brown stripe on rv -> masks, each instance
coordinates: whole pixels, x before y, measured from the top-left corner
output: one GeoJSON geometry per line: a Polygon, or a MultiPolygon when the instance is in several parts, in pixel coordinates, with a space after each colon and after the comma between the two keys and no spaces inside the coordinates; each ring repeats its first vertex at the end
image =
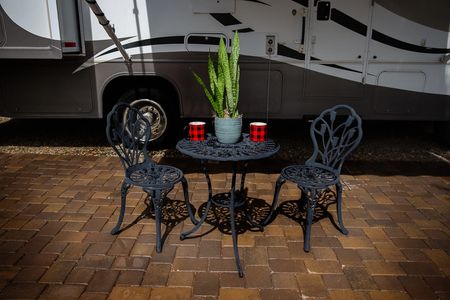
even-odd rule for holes
{"type": "Polygon", "coordinates": [[[332,9],[331,10],[331,20],[355,32],[365,36],[367,33],[367,26],[353,18],[342,12],[334,8],[332,9]]]}
{"type": "Polygon", "coordinates": [[[222,25],[226,26],[237,25],[242,23],[229,13],[211,13],[210,15],[222,24],[222,25]]]}
{"type": "Polygon", "coordinates": [[[295,2],[303,6],[308,7],[308,0],[292,0],[295,2]]]}
{"type": "Polygon", "coordinates": [[[247,27],[247,28],[238,29],[237,31],[240,33],[242,33],[253,32],[254,30],[250,28],[247,27]]]}
{"type": "Polygon", "coordinates": [[[265,3],[261,1],[255,0],[243,0],[249,2],[253,2],[269,6],[272,6],[269,4],[265,3]]]}
{"type": "MultiPolygon", "coordinates": [[[[161,37],[142,40],[129,43],[123,45],[124,48],[127,49],[152,45],[173,44],[183,44],[184,42],[184,36],[169,36],[165,37],[161,37]]],[[[118,51],[119,50],[115,47],[105,52],[98,56],[100,57],[104,55],[118,51]]]]}
{"type": "Polygon", "coordinates": [[[397,48],[404,50],[415,52],[423,53],[438,54],[443,54],[450,53],[450,49],[442,48],[437,48],[425,47],[404,42],[394,38],[388,36],[376,30],[372,30],[372,39],[381,43],[397,48]]]}
{"type": "MultiPolygon", "coordinates": [[[[161,37],[142,40],[129,43],[123,45],[124,48],[127,49],[138,47],[148,46],[153,45],[176,44],[184,44],[184,36],[168,36],[166,37],[161,37]]],[[[192,44],[197,44],[218,45],[221,38],[214,36],[190,36],[188,42],[192,44]]],[[[113,48],[105,52],[98,56],[100,57],[104,55],[118,51],[118,48],[113,48]]]]}
{"type": "MultiPolygon", "coordinates": [[[[383,44],[400,49],[415,52],[421,53],[442,54],[450,53],[450,49],[442,48],[435,48],[427,47],[416,45],[399,40],[382,33],[376,30],[372,30],[372,39],[383,44]]],[[[362,35],[366,36],[367,32],[367,26],[337,9],[333,8],[331,11],[331,20],[346,28],[355,32],[362,35]]]]}

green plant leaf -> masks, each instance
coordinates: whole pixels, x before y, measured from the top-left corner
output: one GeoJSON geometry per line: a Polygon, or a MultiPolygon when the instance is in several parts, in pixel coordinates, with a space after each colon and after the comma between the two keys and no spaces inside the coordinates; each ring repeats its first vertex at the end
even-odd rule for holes
{"type": "Polygon", "coordinates": [[[226,108],[229,112],[230,107],[232,107],[232,83],[230,73],[230,69],[229,64],[228,55],[225,44],[222,38],[221,39],[219,43],[218,56],[218,63],[222,68],[224,75],[225,87],[226,95],[225,100],[226,98],[226,108]]]}
{"type": "MultiPolygon", "coordinates": [[[[216,96],[216,101],[217,99],[216,106],[217,104],[217,109],[215,109],[216,116],[222,118],[224,114],[223,107],[223,98],[222,101],[221,103],[219,98],[218,100],[218,98],[220,94],[220,92],[218,91],[219,87],[217,86],[215,86],[216,96]]],[[[223,97],[223,93],[222,96],[223,97]]]]}
{"type": "Polygon", "coordinates": [[[233,83],[233,86],[236,81],[237,73],[238,62],[240,49],[239,42],[239,37],[237,32],[235,32],[232,44],[232,48],[230,56],[230,69],[231,79],[233,83]]]}
{"type": "Polygon", "coordinates": [[[217,85],[217,76],[215,70],[213,61],[211,57],[210,53],[208,53],[208,72],[210,84],[210,89],[213,93],[215,89],[214,86],[217,85]]]}
{"type": "Polygon", "coordinates": [[[230,117],[238,117],[238,113],[237,106],[239,98],[239,87],[240,71],[238,63],[240,49],[238,33],[234,33],[232,48],[230,54],[228,54],[224,39],[221,38],[219,42],[217,64],[215,64],[209,53],[208,56],[208,67],[209,89],[203,81],[200,76],[193,72],[197,81],[203,89],[205,94],[210,102],[215,113],[219,117],[229,116],[230,117]]]}
{"type": "Polygon", "coordinates": [[[210,92],[205,84],[199,75],[197,75],[194,71],[193,74],[195,78],[202,88],[203,88],[204,92],[211,104],[215,113],[218,114],[221,112],[216,101],[215,100],[212,93],[210,92]]]}
{"type": "Polygon", "coordinates": [[[218,73],[217,82],[216,98],[218,103],[219,108],[223,115],[224,104],[225,84],[224,79],[224,75],[222,67],[218,64],[217,68],[218,66],[217,75],[218,73]]]}
{"type": "Polygon", "coordinates": [[[238,117],[239,113],[238,112],[237,106],[239,101],[239,94],[240,82],[239,84],[240,78],[240,68],[238,65],[237,68],[236,77],[233,90],[234,98],[234,107],[232,115],[232,117],[238,117]]]}

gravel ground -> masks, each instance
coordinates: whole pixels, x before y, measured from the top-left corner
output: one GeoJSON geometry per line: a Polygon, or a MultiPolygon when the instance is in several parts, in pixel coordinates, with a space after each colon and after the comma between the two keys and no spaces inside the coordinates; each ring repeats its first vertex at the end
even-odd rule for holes
{"type": "MultiPolygon", "coordinates": [[[[29,153],[63,155],[116,156],[108,144],[105,135],[105,124],[103,120],[64,119],[60,120],[30,119],[26,120],[10,119],[0,117],[0,152],[7,153],[29,153]]],[[[430,123],[418,122],[364,122],[364,136],[361,144],[349,159],[369,161],[444,161],[450,164],[450,148],[437,140],[433,134],[430,123]]],[[[309,135],[309,122],[286,120],[269,120],[270,136],[280,143],[281,149],[279,154],[282,158],[290,161],[303,162],[311,153],[312,147],[309,135]]],[[[152,156],[179,157],[180,155],[174,148],[174,142],[169,142],[163,147],[152,152],[152,156]]],[[[171,138],[175,142],[181,136],[171,138]]],[[[245,122],[244,129],[249,126],[245,122]]]]}

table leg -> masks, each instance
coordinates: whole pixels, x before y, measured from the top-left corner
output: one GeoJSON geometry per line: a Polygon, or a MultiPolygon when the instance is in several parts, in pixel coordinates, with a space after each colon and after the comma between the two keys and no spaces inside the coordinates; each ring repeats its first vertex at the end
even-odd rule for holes
{"type": "MultiPolygon", "coordinates": [[[[248,195],[244,192],[245,186],[245,180],[247,171],[248,161],[245,161],[243,167],[241,171],[240,193],[241,198],[242,197],[246,197],[248,195]]],[[[256,223],[249,215],[245,214],[246,219],[247,221],[252,227],[257,228],[261,231],[263,231],[263,225],[261,224],[256,223]]]]}
{"type": "MultiPolygon", "coordinates": [[[[237,162],[232,162],[232,178],[230,194],[229,210],[230,214],[230,224],[232,236],[233,246],[236,264],[240,278],[244,276],[244,274],[241,265],[238,249],[238,240],[236,226],[235,213],[236,189],[237,162]]],[[[205,211],[198,222],[191,230],[181,233],[180,239],[183,240],[193,233],[197,231],[206,219],[211,206],[212,200],[212,186],[209,174],[207,168],[207,162],[201,159],[202,168],[206,178],[208,187],[208,199],[205,211]]],[[[245,176],[247,163],[246,162],[241,178],[241,184],[240,188],[242,193],[244,188],[245,176]]]]}
{"type": "Polygon", "coordinates": [[[193,233],[197,231],[204,222],[206,220],[212,201],[212,187],[210,177],[207,168],[207,164],[208,163],[201,159],[201,163],[202,169],[206,178],[208,187],[208,198],[207,203],[204,214],[202,215],[200,219],[195,225],[191,230],[184,232],[180,234],[180,239],[183,240],[193,233]]]}
{"type": "Polygon", "coordinates": [[[240,260],[238,248],[238,243],[236,227],[235,220],[235,203],[236,193],[235,188],[237,168],[237,162],[233,162],[232,168],[233,168],[232,180],[231,184],[230,197],[230,222],[232,234],[233,246],[237,269],[238,269],[239,275],[242,278],[244,275],[241,265],[240,260]]]}
{"type": "Polygon", "coordinates": [[[245,160],[244,165],[242,169],[241,176],[240,191],[241,195],[243,195],[245,182],[245,179],[247,171],[248,162],[246,161],[245,160]]]}

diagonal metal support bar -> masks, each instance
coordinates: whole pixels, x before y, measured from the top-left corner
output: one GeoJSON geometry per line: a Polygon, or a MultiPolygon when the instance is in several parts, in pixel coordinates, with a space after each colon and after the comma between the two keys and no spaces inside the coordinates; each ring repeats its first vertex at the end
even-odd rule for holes
{"type": "Polygon", "coordinates": [[[102,25],[104,29],[108,35],[114,43],[120,52],[128,66],[129,65],[131,64],[131,59],[130,57],[117,37],[112,26],[111,27],[110,22],[106,17],[102,10],[99,6],[96,0],[85,0],[94,14],[95,14],[98,20],[100,25],[102,25]]]}

